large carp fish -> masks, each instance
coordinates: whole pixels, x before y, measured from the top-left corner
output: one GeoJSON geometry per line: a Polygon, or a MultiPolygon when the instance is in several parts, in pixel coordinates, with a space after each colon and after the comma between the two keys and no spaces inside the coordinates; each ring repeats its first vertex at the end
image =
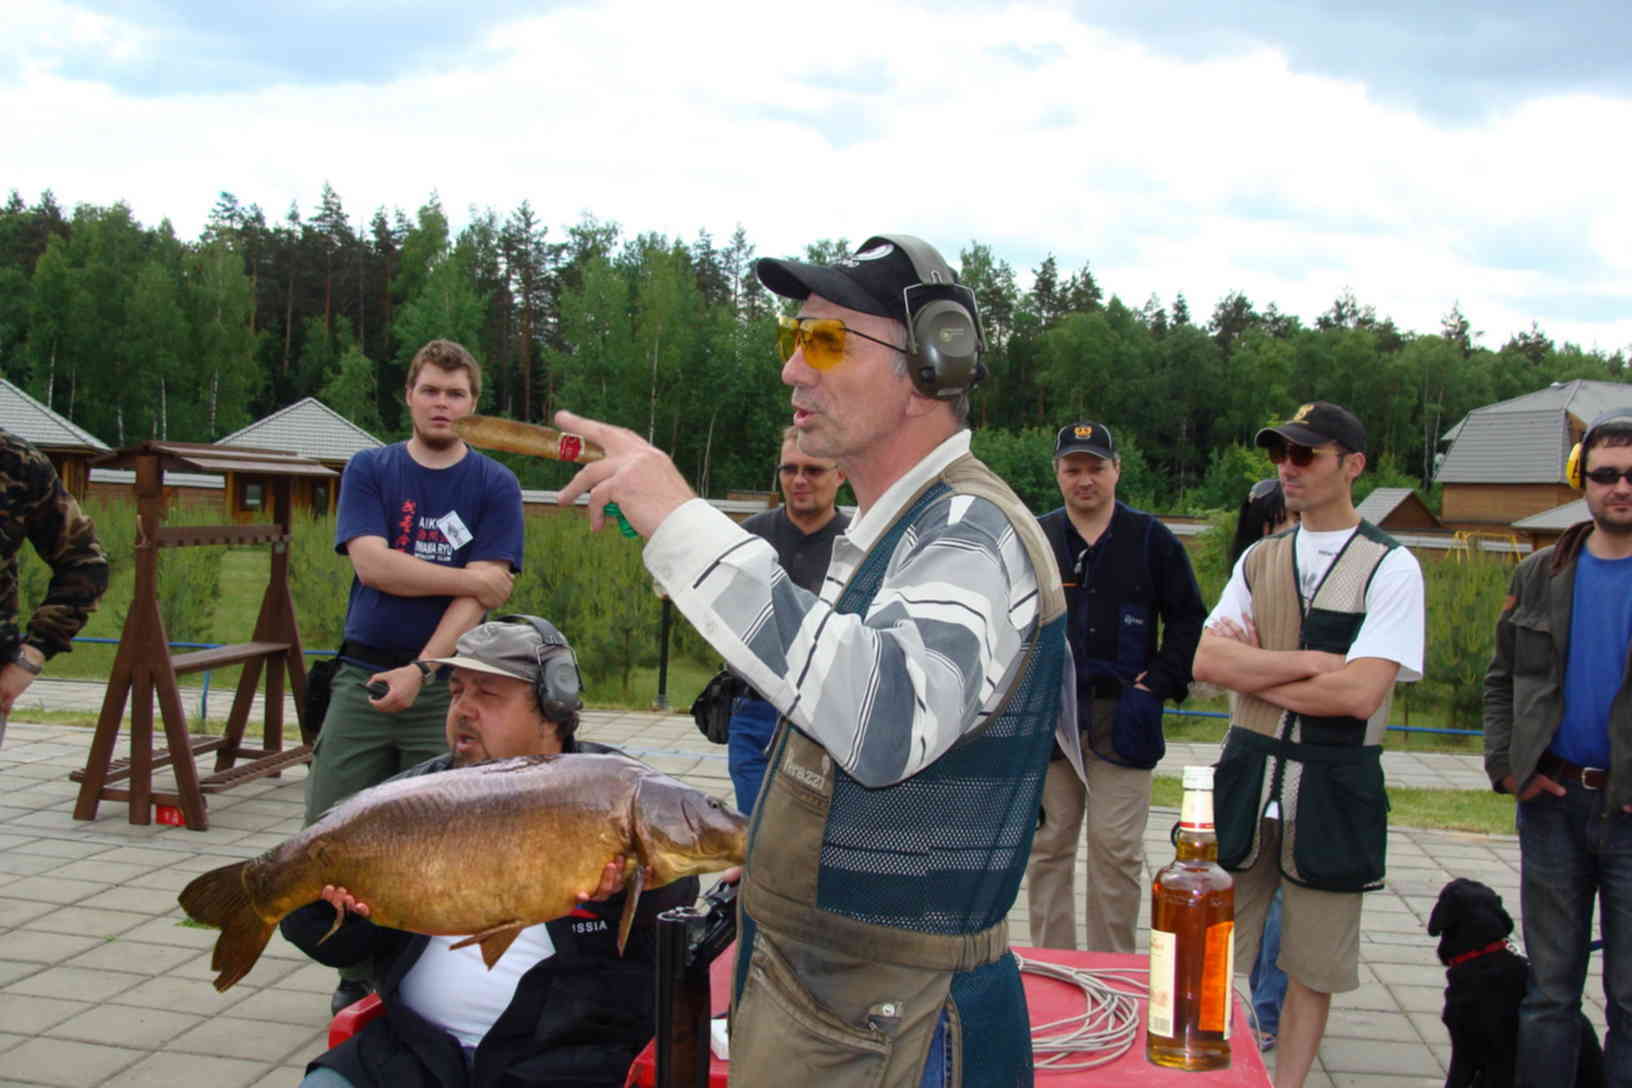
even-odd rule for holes
{"type": "Polygon", "coordinates": [[[178,896],[191,919],[221,929],[212,957],[218,991],[231,986],[253,968],[278,922],[290,912],[320,898],[324,885],[342,886],[371,909],[370,920],[380,925],[432,935],[471,935],[457,946],[478,944],[490,969],[523,928],[567,915],[578,905],[577,891],[596,888],[609,859],[626,858],[628,899],[620,922],[619,949],[626,941],[642,889],[743,862],[747,819],[719,801],[627,756],[588,753],[515,757],[388,782],[359,793],[332,808],[320,821],[257,858],[225,866],[196,877],[178,896]]]}

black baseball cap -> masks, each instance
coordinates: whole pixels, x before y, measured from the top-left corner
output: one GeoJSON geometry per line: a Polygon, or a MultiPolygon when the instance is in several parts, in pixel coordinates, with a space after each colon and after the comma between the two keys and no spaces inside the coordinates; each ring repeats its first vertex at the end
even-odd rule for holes
{"type": "Polygon", "coordinates": [[[755,263],[755,275],[767,289],[780,296],[803,300],[813,293],[852,310],[908,322],[903,291],[919,283],[920,279],[908,254],[887,239],[877,236],[868,239],[855,253],[840,258],[829,266],[784,259],[762,258],[755,263]]]}
{"type": "Polygon", "coordinates": [[[1056,459],[1075,453],[1089,453],[1108,460],[1115,460],[1117,456],[1113,435],[1110,429],[1103,424],[1087,421],[1081,421],[1061,428],[1058,433],[1054,453],[1056,459]]]}
{"type": "Polygon", "coordinates": [[[1366,437],[1364,427],[1355,415],[1343,407],[1329,402],[1319,401],[1305,404],[1286,422],[1272,425],[1259,431],[1254,439],[1258,447],[1268,447],[1276,441],[1276,437],[1305,447],[1317,447],[1329,441],[1337,443],[1349,451],[1363,453],[1366,449],[1366,437]]]}

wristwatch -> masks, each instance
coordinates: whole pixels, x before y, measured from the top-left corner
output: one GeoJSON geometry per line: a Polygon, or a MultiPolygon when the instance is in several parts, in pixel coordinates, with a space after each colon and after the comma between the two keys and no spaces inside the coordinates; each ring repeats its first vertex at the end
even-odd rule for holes
{"type": "Polygon", "coordinates": [[[37,676],[43,672],[43,665],[34,663],[24,654],[23,649],[24,644],[20,643],[14,651],[10,663],[16,665],[32,675],[37,676]]]}
{"type": "Polygon", "coordinates": [[[423,679],[428,681],[433,675],[437,667],[424,660],[416,660],[412,662],[420,671],[423,679]]]}

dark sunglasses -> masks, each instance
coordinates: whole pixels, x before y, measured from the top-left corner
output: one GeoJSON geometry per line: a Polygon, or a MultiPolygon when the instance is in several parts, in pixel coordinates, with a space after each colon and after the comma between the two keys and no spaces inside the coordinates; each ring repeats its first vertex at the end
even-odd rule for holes
{"type": "Polygon", "coordinates": [[[796,351],[802,348],[804,361],[815,370],[826,372],[839,364],[844,358],[846,335],[852,335],[898,351],[902,349],[898,346],[848,327],[839,319],[795,318],[780,316],[778,320],[778,354],[785,364],[796,351]]]}
{"type": "MultiPolygon", "coordinates": [[[[1267,454],[1272,464],[1278,465],[1288,461],[1294,466],[1300,468],[1309,466],[1321,450],[1295,443],[1282,442],[1267,446],[1267,454]]],[[[1334,450],[1340,460],[1343,452],[1334,450]]]]}
{"type": "Polygon", "coordinates": [[[834,470],[832,466],[799,465],[791,464],[782,464],[778,466],[778,473],[783,477],[790,478],[802,475],[814,480],[818,480],[829,472],[834,470]]]}
{"type": "Polygon", "coordinates": [[[1603,486],[1614,486],[1620,479],[1625,479],[1628,483],[1632,483],[1632,467],[1621,469],[1605,466],[1584,473],[1585,478],[1596,484],[1603,486]]]}

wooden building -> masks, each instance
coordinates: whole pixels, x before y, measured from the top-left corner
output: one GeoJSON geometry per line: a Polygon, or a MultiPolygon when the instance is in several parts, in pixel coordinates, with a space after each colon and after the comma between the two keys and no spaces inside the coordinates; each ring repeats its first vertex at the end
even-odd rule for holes
{"type": "MultiPolygon", "coordinates": [[[[338,479],[352,455],[362,450],[382,447],[384,443],[313,397],[307,397],[215,442],[215,446],[285,450],[333,470],[334,476],[297,478],[294,482],[293,503],[295,511],[321,515],[336,512],[338,499],[338,479]]],[[[250,472],[228,473],[223,482],[224,514],[235,522],[263,521],[268,504],[268,477],[250,472]]]]}
{"type": "Polygon", "coordinates": [[[0,378],[0,427],[30,442],[49,458],[68,491],[80,500],[85,500],[89,485],[89,462],[111,450],[106,444],[8,381],[0,378]]]}

